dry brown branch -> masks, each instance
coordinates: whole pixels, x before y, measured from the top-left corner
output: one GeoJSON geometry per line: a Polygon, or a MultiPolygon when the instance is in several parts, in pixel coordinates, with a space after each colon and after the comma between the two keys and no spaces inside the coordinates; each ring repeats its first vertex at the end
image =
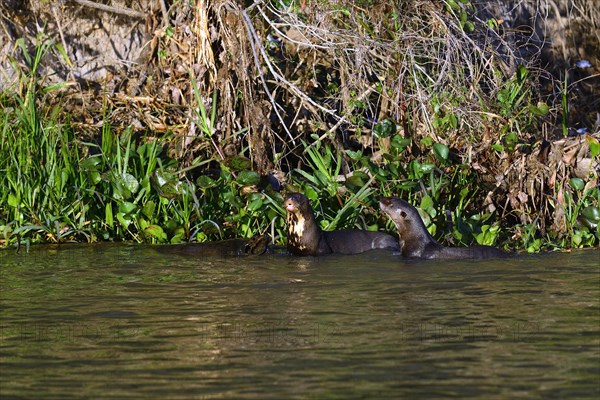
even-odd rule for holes
{"type": "Polygon", "coordinates": [[[124,7],[111,6],[104,4],[88,0],[69,0],[67,1],[79,4],[83,6],[92,8],[107,12],[131,17],[136,18],[146,18],[147,14],[124,7]]]}
{"type": "MultiPolygon", "coordinates": [[[[268,60],[264,53],[264,49],[260,43],[260,41],[256,36],[254,27],[246,12],[242,10],[241,12],[248,36],[250,45],[251,45],[253,57],[257,71],[259,71],[259,76],[266,94],[273,105],[273,109],[280,121],[284,130],[285,130],[294,145],[295,141],[293,136],[289,130],[280,112],[279,107],[274,98],[265,81],[264,75],[260,72],[261,68],[261,64],[258,57],[257,48],[260,50],[264,61],[268,60]]],[[[275,131],[274,133],[282,142],[283,140],[275,131]]],[[[271,72],[275,72],[272,69],[271,72]]]]}

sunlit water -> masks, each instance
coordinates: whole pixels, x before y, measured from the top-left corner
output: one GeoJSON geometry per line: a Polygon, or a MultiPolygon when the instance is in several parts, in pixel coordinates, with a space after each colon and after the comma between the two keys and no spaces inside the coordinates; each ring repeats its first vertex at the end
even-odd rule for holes
{"type": "Polygon", "coordinates": [[[25,254],[0,251],[0,398],[119,398],[201,399],[224,398],[467,398],[600,398],[600,251],[586,251],[486,261],[407,261],[386,252],[341,257],[301,258],[280,255],[225,259],[210,258],[194,259],[162,254],[147,246],[101,246],[81,245],[55,251],[43,246],[25,254]]]}

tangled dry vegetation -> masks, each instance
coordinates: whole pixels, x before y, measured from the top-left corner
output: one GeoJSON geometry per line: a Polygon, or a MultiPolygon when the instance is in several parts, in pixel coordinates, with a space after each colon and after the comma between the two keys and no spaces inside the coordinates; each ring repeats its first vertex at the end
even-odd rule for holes
{"type": "MultiPolygon", "coordinates": [[[[97,137],[105,120],[118,129],[133,126],[139,131],[169,137],[171,154],[180,161],[182,170],[200,164],[214,166],[240,154],[250,158],[254,169],[264,175],[274,170],[286,173],[304,166],[304,149],[319,140],[328,143],[344,155],[346,150],[363,150],[376,163],[384,163],[390,137],[378,137],[373,128],[383,121],[392,121],[392,134],[413,140],[404,161],[426,157],[429,142],[448,145],[456,161],[471,165],[487,188],[484,204],[522,223],[538,223],[540,229],[567,230],[559,205],[570,178],[580,176],[590,188],[598,185],[598,158],[592,158],[589,147],[599,142],[598,123],[588,127],[587,134],[565,137],[559,127],[565,116],[561,114],[560,85],[539,66],[542,43],[533,29],[523,32],[504,26],[500,16],[482,21],[470,3],[443,1],[308,1],[259,1],[245,5],[229,0],[181,2],[138,0],[111,1],[109,9],[100,9],[90,1],[74,0],[44,7],[33,0],[19,6],[13,1],[2,5],[4,29],[10,39],[12,67],[25,73],[29,67],[14,40],[26,37],[29,51],[41,40],[51,40],[62,46],[44,55],[42,74],[47,82],[62,81],[65,87],[44,97],[45,105],[59,104],[84,137],[97,137]],[[79,53],[85,29],[93,38],[99,26],[110,34],[104,43],[129,50],[118,52],[122,62],[84,71],[86,59],[79,53]],[[202,116],[201,109],[210,110],[216,117],[202,116]],[[543,83],[551,89],[543,92],[543,83]]],[[[584,6],[578,18],[598,28],[598,11],[584,6]]],[[[10,85],[13,77],[5,67],[4,86],[16,91],[25,89],[10,85]]],[[[591,74],[579,84],[597,83],[598,63],[591,74]]],[[[344,159],[342,172],[351,173],[349,161],[344,159]]],[[[583,103],[598,105],[598,97],[591,97],[583,103]]],[[[589,91],[597,96],[598,84],[589,91]]],[[[557,4],[546,2],[548,11],[557,4]]],[[[586,113],[587,121],[596,116],[586,113]]]]}

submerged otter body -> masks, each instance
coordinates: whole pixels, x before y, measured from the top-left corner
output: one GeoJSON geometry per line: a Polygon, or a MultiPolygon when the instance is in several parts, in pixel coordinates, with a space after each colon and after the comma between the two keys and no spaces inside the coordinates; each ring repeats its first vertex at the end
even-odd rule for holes
{"type": "Polygon", "coordinates": [[[184,256],[223,257],[232,257],[252,255],[261,255],[270,251],[268,246],[269,238],[267,235],[259,235],[248,239],[239,238],[210,242],[157,246],[156,248],[159,252],[184,256]]]}
{"type": "Polygon", "coordinates": [[[356,254],[375,249],[382,249],[399,250],[398,244],[394,237],[385,233],[360,230],[322,231],[316,221],[308,200],[302,193],[291,193],[284,198],[284,206],[287,212],[288,237],[287,248],[290,254],[302,256],[316,256],[335,253],[342,254],[356,254]]]}
{"type": "Polygon", "coordinates": [[[471,259],[500,258],[507,257],[508,254],[499,249],[489,246],[472,246],[465,248],[457,248],[441,246],[428,232],[417,210],[407,202],[401,199],[393,197],[381,197],[379,202],[381,210],[388,214],[396,226],[398,230],[401,252],[403,256],[412,258],[435,259],[471,259]]]}

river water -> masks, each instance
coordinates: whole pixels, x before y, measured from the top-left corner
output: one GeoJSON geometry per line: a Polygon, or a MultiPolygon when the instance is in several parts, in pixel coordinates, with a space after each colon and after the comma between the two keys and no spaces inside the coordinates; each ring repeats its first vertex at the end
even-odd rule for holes
{"type": "Polygon", "coordinates": [[[387,252],[376,252],[358,255],[301,258],[279,255],[227,259],[209,258],[197,259],[159,253],[150,246],[116,245],[78,245],[59,248],[38,247],[23,255],[10,251],[0,251],[0,398],[158,398],[163,399],[266,398],[449,398],[492,399],[523,398],[600,398],[600,250],[560,253],[485,261],[408,261],[387,252]]]}

